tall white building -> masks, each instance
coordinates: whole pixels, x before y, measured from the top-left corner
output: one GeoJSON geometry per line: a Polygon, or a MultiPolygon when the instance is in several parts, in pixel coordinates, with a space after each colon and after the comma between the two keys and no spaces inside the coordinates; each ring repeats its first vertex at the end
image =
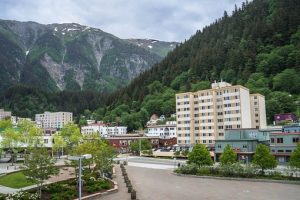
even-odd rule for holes
{"type": "Polygon", "coordinates": [[[149,137],[158,137],[162,139],[166,139],[175,138],[177,137],[176,130],[176,121],[167,121],[166,124],[162,125],[148,125],[147,127],[147,131],[146,135],[149,137]]]}
{"type": "Polygon", "coordinates": [[[224,139],[224,129],[254,128],[259,127],[265,127],[266,123],[266,117],[264,101],[264,97],[258,94],[252,95],[249,94],[249,89],[239,85],[233,86],[230,83],[222,82],[216,82],[211,85],[211,89],[203,90],[195,92],[191,92],[176,94],[177,133],[177,141],[178,145],[184,145],[188,146],[200,143],[213,147],[215,139],[224,139]]]}
{"type": "Polygon", "coordinates": [[[109,135],[122,135],[127,134],[127,127],[123,126],[108,126],[107,124],[101,123],[96,123],[94,124],[90,124],[86,126],[82,126],[81,129],[81,133],[84,134],[90,134],[97,133],[102,137],[106,137],[109,135]]]}
{"type": "Polygon", "coordinates": [[[66,124],[73,121],[73,114],[70,112],[46,112],[42,114],[36,114],[35,116],[35,120],[38,127],[43,128],[54,128],[59,129],[63,127],[66,124]]]}
{"type": "Polygon", "coordinates": [[[252,128],[261,129],[265,129],[267,128],[266,119],[266,114],[265,101],[265,97],[262,95],[257,93],[255,94],[250,94],[251,106],[251,112],[252,128]]]}
{"type": "Polygon", "coordinates": [[[11,116],[11,112],[9,111],[5,111],[4,109],[0,109],[0,120],[7,119],[5,118],[10,118],[11,116]]]}

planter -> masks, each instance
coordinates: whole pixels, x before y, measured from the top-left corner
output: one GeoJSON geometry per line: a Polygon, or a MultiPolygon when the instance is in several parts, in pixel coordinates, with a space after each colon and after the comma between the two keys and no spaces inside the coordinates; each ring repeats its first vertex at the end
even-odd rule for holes
{"type": "Polygon", "coordinates": [[[137,191],[133,190],[131,192],[131,199],[136,199],[136,192],[137,191]]]}

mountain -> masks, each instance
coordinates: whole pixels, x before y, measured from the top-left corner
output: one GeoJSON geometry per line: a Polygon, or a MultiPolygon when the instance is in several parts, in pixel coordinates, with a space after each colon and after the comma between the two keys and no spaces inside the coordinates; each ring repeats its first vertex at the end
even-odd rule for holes
{"type": "Polygon", "coordinates": [[[239,84],[248,87],[251,92],[258,92],[266,96],[267,121],[271,124],[275,113],[294,112],[300,117],[299,108],[300,94],[300,0],[255,0],[242,4],[241,8],[235,7],[231,15],[225,11],[223,17],[198,31],[188,40],[174,49],[160,62],[134,79],[129,85],[111,95],[107,101],[107,108],[95,110],[95,116],[105,121],[117,121],[129,125],[129,129],[136,130],[143,126],[148,117],[153,113],[168,115],[175,112],[175,94],[179,92],[194,91],[209,88],[212,81],[222,79],[233,84],[239,84]]]}
{"type": "MultiPolygon", "coordinates": [[[[154,64],[162,60],[162,56],[159,56],[155,51],[151,51],[134,44],[136,43],[120,39],[99,29],[73,23],[44,25],[33,22],[23,22],[4,20],[0,20],[0,92],[15,84],[23,84],[31,86],[35,86],[45,91],[55,91],[68,90],[77,91],[81,90],[112,91],[121,86],[126,85],[129,81],[154,64]]],[[[160,48],[160,54],[168,50],[160,48]]]]}
{"type": "Polygon", "coordinates": [[[175,42],[168,42],[160,41],[152,39],[127,39],[127,41],[132,43],[138,46],[145,48],[145,49],[162,57],[165,57],[168,53],[169,52],[173,50],[179,43],[175,42]]]}

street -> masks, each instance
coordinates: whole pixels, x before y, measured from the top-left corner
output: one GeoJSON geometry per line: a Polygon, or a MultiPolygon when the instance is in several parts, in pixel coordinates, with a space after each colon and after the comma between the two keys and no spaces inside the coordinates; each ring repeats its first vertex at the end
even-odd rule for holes
{"type": "Polygon", "coordinates": [[[128,175],[132,182],[133,186],[137,192],[138,199],[145,200],[184,200],[182,199],[191,200],[207,199],[218,200],[234,199],[253,200],[265,200],[270,199],[275,200],[279,200],[283,199],[288,200],[300,200],[300,194],[299,185],[273,183],[255,182],[241,181],[219,180],[198,178],[184,177],[177,176],[172,174],[172,170],[153,169],[140,167],[127,166],[128,175]]]}

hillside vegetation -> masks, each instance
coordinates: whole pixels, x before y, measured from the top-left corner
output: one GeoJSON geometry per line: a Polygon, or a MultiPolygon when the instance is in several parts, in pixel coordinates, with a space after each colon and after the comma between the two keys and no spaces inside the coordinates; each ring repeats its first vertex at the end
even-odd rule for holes
{"type": "Polygon", "coordinates": [[[97,117],[110,121],[121,118],[121,123],[126,123],[127,117],[142,124],[135,124],[131,129],[138,129],[143,123],[137,115],[157,113],[158,114],[170,114],[175,112],[175,93],[179,92],[192,91],[209,88],[212,81],[222,79],[233,84],[240,84],[249,88],[251,93],[258,92],[266,96],[268,122],[272,123],[274,113],[294,112],[299,115],[299,111],[300,73],[300,2],[296,0],[255,0],[251,3],[245,2],[240,9],[236,7],[230,17],[225,11],[223,17],[210,25],[200,30],[187,41],[179,46],[162,61],[136,78],[126,87],[110,96],[108,100],[108,110],[100,109],[95,113],[97,117]]]}
{"type": "MultiPolygon", "coordinates": [[[[101,102],[89,107],[89,111],[83,109],[71,108],[78,110],[77,115],[82,117],[91,117],[109,122],[115,121],[128,126],[129,130],[139,129],[143,126],[152,113],[169,115],[175,112],[175,94],[179,92],[194,91],[209,88],[212,81],[222,79],[233,84],[240,84],[249,88],[251,92],[258,92],[266,96],[268,122],[272,123],[274,113],[294,112],[299,115],[300,97],[299,99],[300,84],[300,0],[255,0],[250,3],[246,2],[239,8],[235,7],[233,13],[224,12],[224,16],[203,29],[196,32],[190,39],[179,45],[160,62],[134,79],[130,84],[108,96],[103,95],[101,102]]],[[[66,108],[56,103],[56,108],[66,108]]],[[[14,109],[15,104],[8,107],[14,109]]]]}

